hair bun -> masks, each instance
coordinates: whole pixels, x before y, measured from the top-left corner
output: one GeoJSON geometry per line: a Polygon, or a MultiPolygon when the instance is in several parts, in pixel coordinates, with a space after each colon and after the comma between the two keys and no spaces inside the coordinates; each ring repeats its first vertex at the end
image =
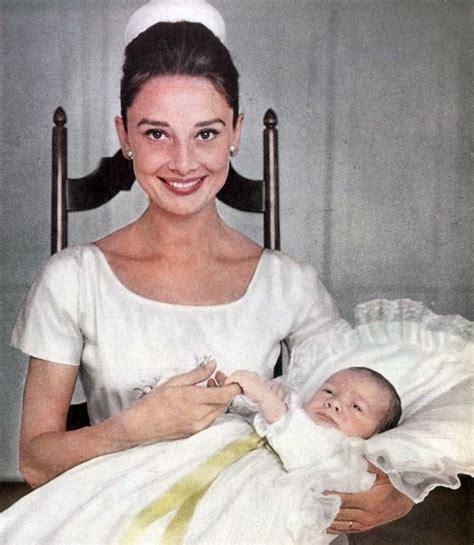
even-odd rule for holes
{"type": "Polygon", "coordinates": [[[224,43],[226,30],[224,21],[218,10],[205,0],[151,0],[132,14],[127,24],[125,32],[125,43],[128,44],[141,33],[153,25],[159,22],[178,22],[183,21],[201,23],[217,36],[224,43]]]}

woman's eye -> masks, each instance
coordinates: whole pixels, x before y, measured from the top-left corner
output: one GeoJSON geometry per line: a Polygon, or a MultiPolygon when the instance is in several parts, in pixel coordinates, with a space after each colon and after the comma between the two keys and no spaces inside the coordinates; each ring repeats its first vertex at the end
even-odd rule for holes
{"type": "Polygon", "coordinates": [[[218,133],[218,131],[209,129],[201,131],[197,134],[198,139],[205,141],[212,140],[218,133]]]}
{"type": "Polygon", "coordinates": [[[151,129],[145,132],[146,136],[153,140],[158,140],[162,139],[166,136],[164,132],[160,130],[155,129],[151,129]]]}

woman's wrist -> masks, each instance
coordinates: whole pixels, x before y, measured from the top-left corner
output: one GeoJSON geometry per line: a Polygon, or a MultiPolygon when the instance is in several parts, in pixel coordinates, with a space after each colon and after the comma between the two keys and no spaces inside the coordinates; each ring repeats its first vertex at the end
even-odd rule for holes
{"type": "Polygon", "coordinates": [[[148,425],[143,424],[144,419],[142,413],[139,401],[99,424],[95,426],[99,442],[101,436],[104,442],[103,448],[111,452],[129,449],[137,446],[143,444],[165,440],[166,430],[161,428],[160,423],[160,418],[149,419],[148,425]]]}
{"type": "Polygon", "coordinates": [[[106,420],[91,427],[90,430],[99,449],[107,453],[123,450],[134,447],[141,443],[140,438],[137,437],[136,428],[134,425],[133,411],[129,408],[111,417],[106,420]]]}

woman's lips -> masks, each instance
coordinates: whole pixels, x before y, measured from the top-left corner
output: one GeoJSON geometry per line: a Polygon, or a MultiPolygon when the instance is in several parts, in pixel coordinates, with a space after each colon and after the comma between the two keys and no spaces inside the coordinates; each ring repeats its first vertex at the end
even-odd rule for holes
{"type": "Polygon", "coordinates": [[[191,194],[195,192],[201,187],[204,180],[205,176],[200,177],[190,178],[189,179],[159,178],[164,184],[167,189],[171,192],[176,195],[182,196],[186,196],[191,194]]]}

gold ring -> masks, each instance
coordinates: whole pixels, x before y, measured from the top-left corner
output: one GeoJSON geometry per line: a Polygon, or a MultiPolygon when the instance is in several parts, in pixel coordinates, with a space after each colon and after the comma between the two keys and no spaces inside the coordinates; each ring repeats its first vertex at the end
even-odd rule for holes
{"type": "Polygon", "coordinates": [[[353,526],[353,522],[351,519],[349,522],[349,532],[352,528],[353,526]]]}

